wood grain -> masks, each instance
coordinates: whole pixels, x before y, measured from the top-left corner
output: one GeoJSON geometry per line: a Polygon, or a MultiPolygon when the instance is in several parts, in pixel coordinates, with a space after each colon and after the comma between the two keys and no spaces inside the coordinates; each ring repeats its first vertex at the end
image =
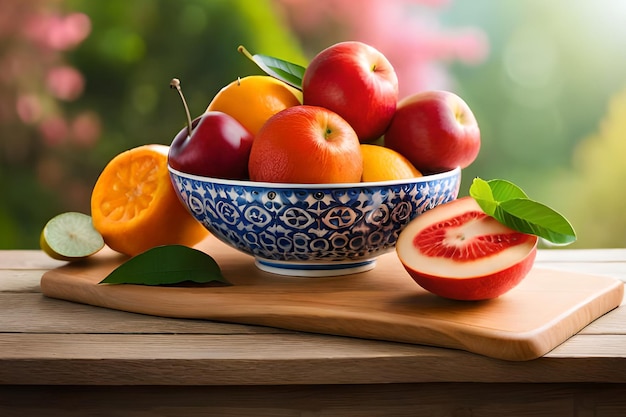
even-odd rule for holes
{"type": "Polygon", "coordinates": [[[626,383],[626,338],[624,309],[614,309],[538,360],[523,362],[503,361],[452,349],[438,349],[424,346],[295,332],[274,328],[224,323],[204,320],[171,319],[131,313],[58,300],[31,293],[19,294],[0,294],[0,305],[4,312],[0,317],[0,384],[103,385],[163,385],[276,384],[279,379],[282,383],[305,384],[438,382],[461,381],[488,383],[511,382],[567,382],[626,383]]]}
{"type": "Polygon", "coordinates": [[[357,417],[402,417],[425,416],[452,417],[491,417],[514,416],[538,417],[571,416],[622,417],[626,406],[626,386],[606,384],[489,384],[442,383],[438,384],[392,384],[313,386],[280,386],[186,387],[174,386],[152,387],[88,387],[78,386],[56,387],[32,387],[26,386],[0,387],[0,414],[4,417],[22,417],[26,416],[101,417],[117,416],[134,417],[189,417],[212,416],[237,417],[323,417],[334,416],[357,417]]]}
{"type": "Polygon", "coordinates": [[[207,319],[228,322],[259,325],[310,332],[447,347],[464,350],[495,358],[518,361],[534,359],[547,353],[602,315],[618,306],[623,298],[623,283],[613,278],[534,268],[519,286],[498,299],[482,302],[458,302],[442,299],[424,291],[410,279],[393,253],[380,257],[374,270],[349,276],[321,278],[299,278],[279,276],[259,271],[250,258],[211,238],[202,248],[214,257],[233,286],[214,288],[181,288],[128,285],[97,285],[104,277],[125,259],[111,252],[105,252],[86,263],[67,265],[46,272],[41,278],[41,290],[46,296],[114,309],[166,317],[207,319]]]}
{"type": "MultiPolygon", "coordinates": [[[[617,354],[609,355],[610,348],[602,348],[592,356],[581,356],[579,344],[567,342],[570,352],[552,353],[533,361],[503,361],[452,349],[434,349],[427,346],[301,333],[223,334],[92,334],[0,334],[0,384],[101,385],[233,385],[391,383],[456,382],[497,383],[514,382],[555,383],[585,382],[626,383],[626,361],[617,354]]],[[[612,340],[614,353],[626,340],[623,335],[619,340],[612,340]]],[[[570,340],[580,340],[580,335],[570,340]]]]}
{"type": "MultiPolygon", "coordinates": [[[[64,264],[50,261],[39,251],[0,251],[0,416],[67,416],[224,416],[299,417],[346,416],[384,417],[426,415],[445,417],[546,416],[609,417],[626,415],[626,308],[613,309],[540,358],[524,362],[500,360],[453,349],[300,332],[270,327],[213,321],[158,317],[45,297],[40,293],[39,281],[46,270],[64,264]]],[[[541,250],[536,265],[543,269],[555,267],[592,275],[605,274],[622,280],[625,276],[626,250],[568,250],[541,250]]]]}

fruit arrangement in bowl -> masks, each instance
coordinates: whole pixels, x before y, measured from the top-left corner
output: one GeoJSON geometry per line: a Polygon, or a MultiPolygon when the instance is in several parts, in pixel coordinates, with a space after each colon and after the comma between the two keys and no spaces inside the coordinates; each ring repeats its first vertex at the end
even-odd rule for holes
{"type": "MultiPolygon", "coordinates": [[[[176,135],[171,145],[168,160],[171,179],[184,205],[213,235],[235,248],[254,257],[259,269],[285,275],[306,276],[342,275],[374,268],[376,257],[393,249],[400,233],[409,222],[425,211],[458,198],[462,170],[476,158],[480,145],[480,134],[476,120],[467,105],[456,94],[441,91],[431,96],[417,96],[405,106],[398,99],[398,79],[390,62],[376,49],[361,42],[342,42],[331,46],[315,56],[295,84],[271,75],[249,76],[233,81],[215,95],[202,115],[192,120],[186,105],[187,126],[176,135]],[[427,163],[414,164],[424,151],[430,147],[427,163]],[[422,117],[418,126],[411,119],[422,117]]],[[[171,81],[185,103],[179,80],[171,81]]]]}
{"type": "Polygon", "coordinates": [[[458,95],[447,91],[422,91],[398,100],[398,79],[389,61],[377,50],[361,42],[340,42],[318,53],[306,68],[271,57],[250,54],[240,46],[240,50],[267,73],[235,79],[213,96],[204,112],[192,120],[178,79],[169,84],[179,93],[188,121],[168,145],[147,144],[120,153],[107,164],[94,186],[91,198],[91,218],[73,213],[52,219],[41,233],[41,248],[54,258],[72,261],[90,256],[105,246],[134,258],[153,249],[171,246],[191,248],[212,233],[216,238],[254,258],[258,269],[289,276],[335,276],[373,269],[377,257],[394,249],[409,277],[426,290],[443,297],[460,300],[482,300],[498,297],[516,286],[532,268],[540,240],[562,245],[576,240],[571,224],[559,213],[531,199],[509,181],[473,179],[469,196],[458,198],[462,170],[474,162],[480,149],[480,130],[471,109],[458,95]]]}
{"type": "Polygon", "coordinates": [[[228,180],[196,176],[171,169],[172,178],[183,201],[193,214],[213,235],[235,248],[255,257],[256,266],[265,271],[294,276],[317,276],[340,275],[365,271],[374,267],[376,257],[394,248],[401,230],[417,215],[441,203],[453,200],[457,196],[460,179],[460,168],[444,173],[407,180],[360,183],[318,184],[292,184],[228,180]]]}

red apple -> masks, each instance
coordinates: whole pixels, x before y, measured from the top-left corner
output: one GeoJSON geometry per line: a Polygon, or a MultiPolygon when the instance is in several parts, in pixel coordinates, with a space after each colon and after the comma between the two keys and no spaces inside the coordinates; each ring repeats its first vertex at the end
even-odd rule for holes
{"type": "Polygon", "coordinates": [[[250,179],[254,181],[281,183],[349,183],[360,182],[363,169],[363,160],[359,140],[351,126],[337,114],[325,108],[314,106],[300,105],[287,108],[268,119],[256,136],[249,156],[249,167],[250,179]]]}
{"type": "Polygon", "coordinates": [[[477,202],[471,197],[465,197],[437,206],[419,215],[406,226],[401,233],[396,244],[396,252],[404,267],[415,282],[425,289],[442,297],[459,300],[482,300],[495,298],[514,288],[528,273],[534,264],[538,240],[537,236],[519,232],[509,228],[483,212],[477,202]]]}
{"type": "Polygon", "coordinates": [[[248,159],[254,136],[235,119],[225,113],[214,111],[209,111],[195,119],[192,123],[191,136],[187,127],[181,130],[172,141],[169,151],[168,158],[169,165],[176,170],[191,174],[212,177],[230,179],[248,179],[248,159]]]}
{"type": "Polygon", "coordinates": [[[415,165],[417,169],[424,173],[435,173],[453,169],[458,166],[464,168],[470,165],[476,158],[479,152],[481,140],[479,126],[473,113],[465,101],[452,92],[436,90],[417,93],[404,99],[399,102],[394,116],[384,136],[384,142],[385,146],[395,150],[403,155],[415,165]]]}
{"type": "Polygon", "coordinates": [[[361,142],[371,142],[382,136],[395,112],[398,96],[398,80],[395,70],[385,56],[375,48],[361,42],[350,41],[335,44],[318,53],[306,68],[302,81],[303,103],[307,105],[320,106],[334,111],[346,120],[356,132],[361,142]]]}

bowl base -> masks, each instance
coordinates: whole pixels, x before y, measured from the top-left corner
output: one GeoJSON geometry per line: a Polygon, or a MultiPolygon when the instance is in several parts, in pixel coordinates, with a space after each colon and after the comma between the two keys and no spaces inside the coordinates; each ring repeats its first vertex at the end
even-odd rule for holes
{"type": "Polygon", "coordinates": [[[365,261],[361,261],[336,263],[317,263],[295,262],[285,262],[270,260],[259,258],[255,258],[255,263],[256,267],[263,271],[275,274],[288,276],[301,277],[323,277],[347,275],[363,272],[373,269],[376,264],[376,259],[370,259],[365,261]]]}

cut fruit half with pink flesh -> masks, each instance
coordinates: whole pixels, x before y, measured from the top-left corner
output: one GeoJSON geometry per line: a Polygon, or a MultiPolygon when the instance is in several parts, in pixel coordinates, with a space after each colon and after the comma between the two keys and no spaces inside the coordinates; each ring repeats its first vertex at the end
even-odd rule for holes
{"type": "Polygon", "coordinates": [[[448,203],[443,204],[423,213],[407,225],[400,235],[396,245],[397,255],[410,276],[423,288],[442,297],[460,300],[482,300],[495,298],[514,288],[528,274],[534,263],[538,240],[537,236],[518,232],[506,226],[484,213],[476,201],[471,197],[463,197],[448,203]]]}

